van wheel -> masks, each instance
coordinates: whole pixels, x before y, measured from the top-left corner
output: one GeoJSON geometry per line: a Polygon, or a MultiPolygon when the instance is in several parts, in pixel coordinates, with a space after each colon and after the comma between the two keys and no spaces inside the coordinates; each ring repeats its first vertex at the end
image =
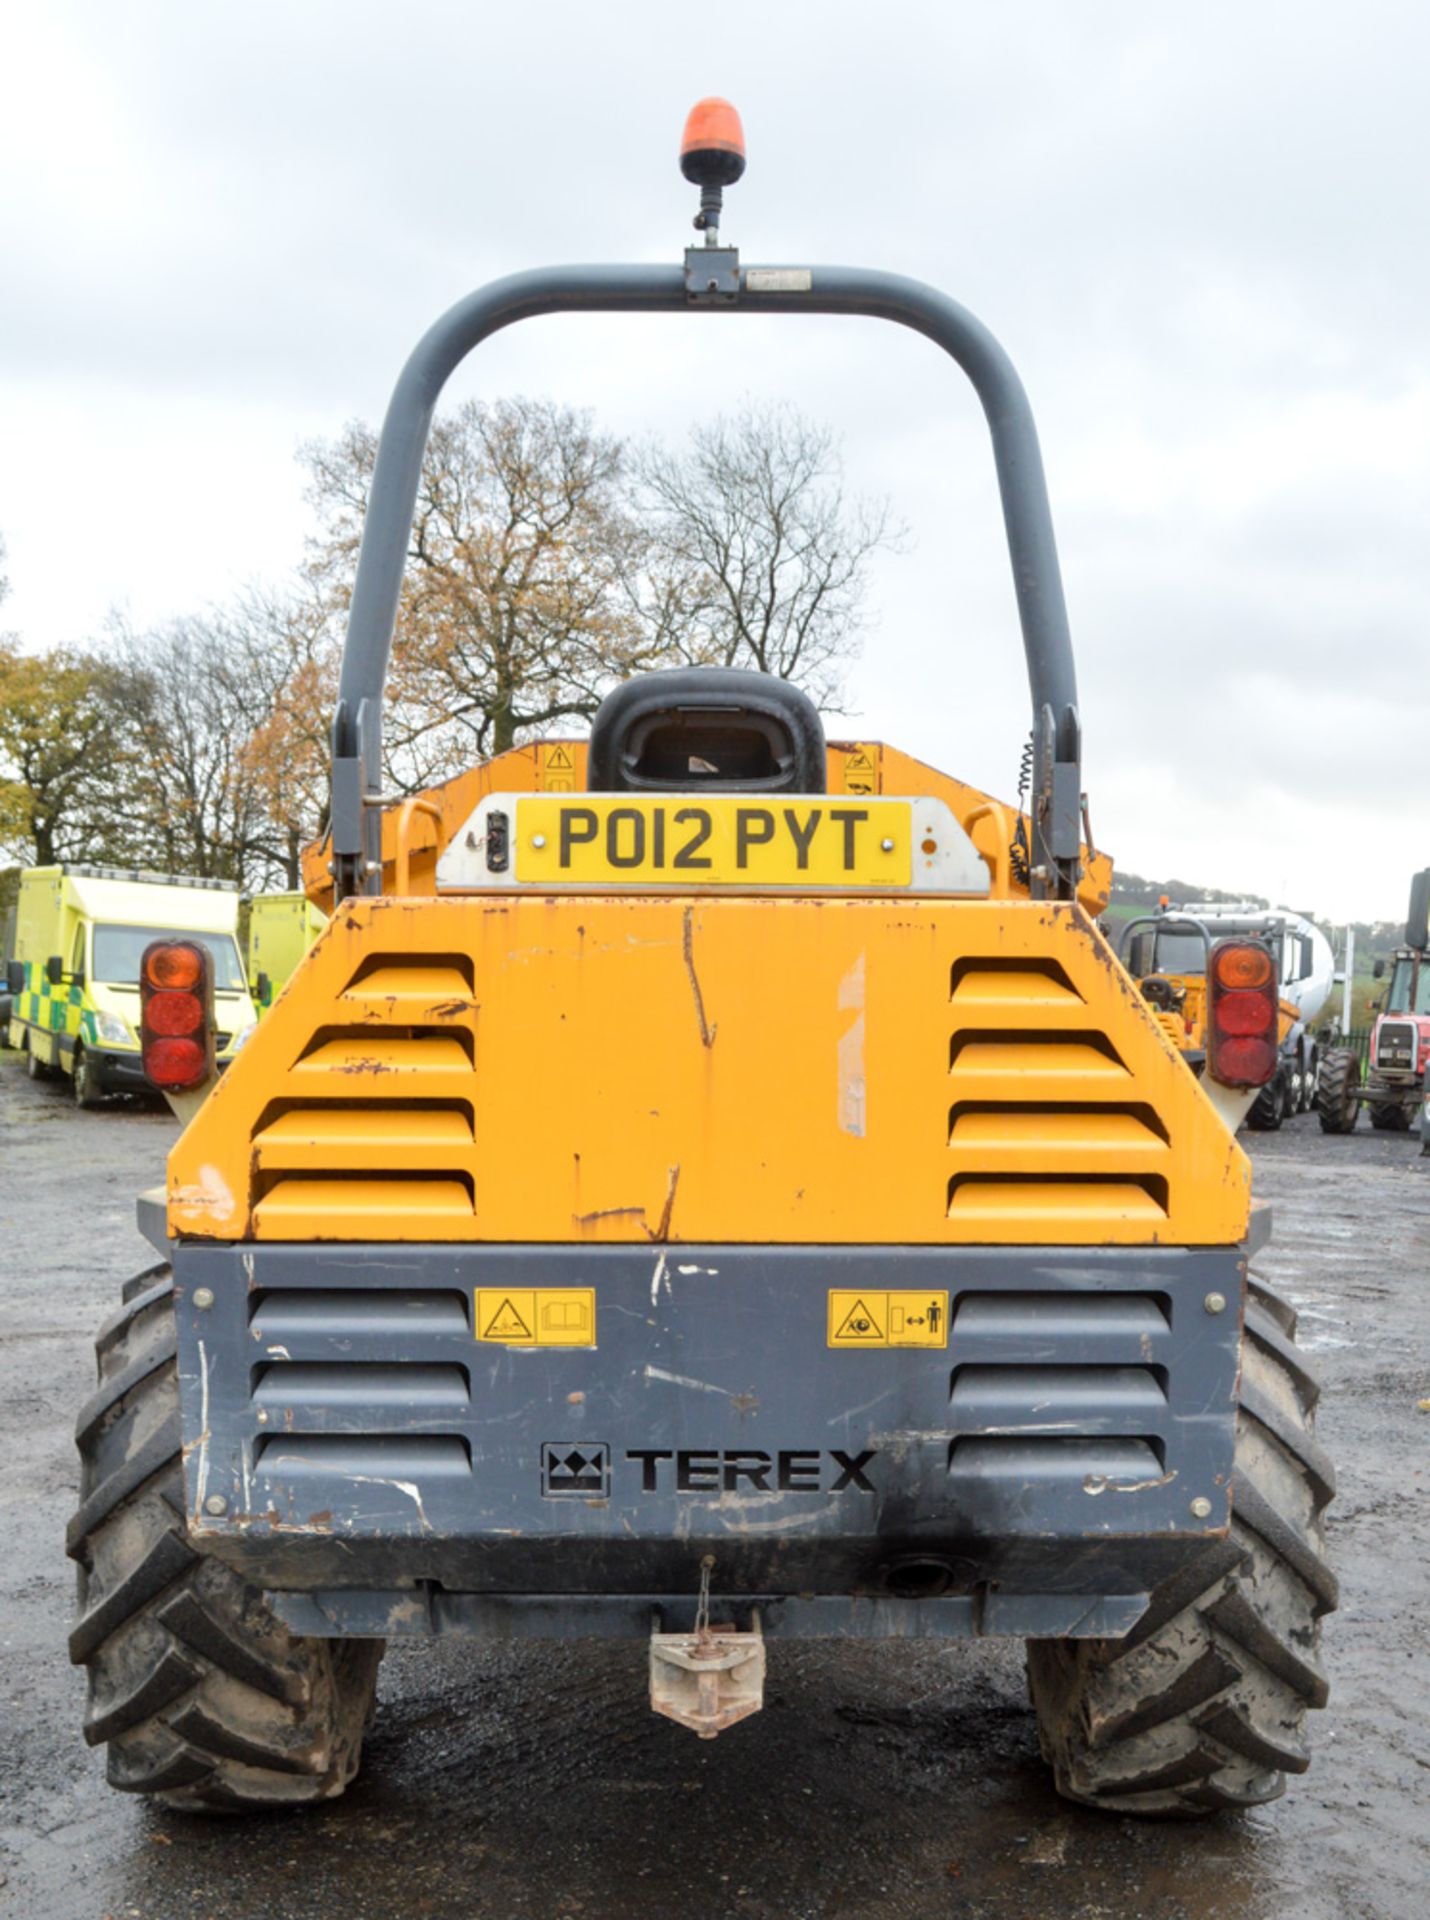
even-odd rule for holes
{"type": "Polygon", "coordinates": [[[52,1077],[52,1070],[50,1066],[39,1060],[33,1050],[31,1042],[27,1036],[26,1045],[26,1067],[27,1077],[33,1081],[46,1080],[52,1077]]]}
{"type": "Polygon", "coordinates": [[[100,1387],[80,1412],[81,1504],[68,1529],[67,1550],[78,1563],[79,1616],[70,1639],[70,1658],[88,1673],[87,1742],[108,1746],[108,1783],[121,1790],[149,1794],[168,1807],[197,1813],[298,1806],[339,1796],[355,1775],[373,1702],[382,1641],[329,1641],[290,1634],[260,1592],[190,1539],[184,1513],[172,1277],[166,1265],[144,1275],[96,1337],[100,1387]]]}
{"type": "Polygon", "coordinates": [[[1320,1617],[1337,1605],[1337,1584],[1323,1557],[1323,1511],[1335,1491],[1332,1468],[1311,1434],[1317,1385],[1294,1345],[1295,1315],[1268,1287],[1253,1279],[1248,1298],[1229,1537],[1209,1544],[1189,1566],[1154,1591],[1144,1618],[1120,1641],[1030,1641],[1027,1670],[1044,1754],[1053,1766],[1057,1790],[1069,1799],[1117,1813],[1190,1816],[1263,1804],[1284,1792],[1286,1773],[1305,1771],[1311,1759],[1303,1736],[1307,1712],[1326,1703],[1327,1686],[1319,1665],[1320,1617]]]}
{"type": "Polygon", "coordinates": [[[103,1090],[86,1051],[82,1046],[76,1046],[72,1075],[72,1092],[75,1105],[83,1109],[92,1109],[102,1104],[103,1090]]]}

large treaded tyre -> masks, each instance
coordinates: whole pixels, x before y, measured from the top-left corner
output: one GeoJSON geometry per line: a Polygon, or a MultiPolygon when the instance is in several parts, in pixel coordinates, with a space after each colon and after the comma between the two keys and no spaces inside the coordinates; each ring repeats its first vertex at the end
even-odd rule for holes
{"type": "Polygon", "coordinates": [[[195,1813],[294,1806],[337,1796],[356,1774],[383,1647],[381,1641],[333,1641],[292,1636],[257,1590],[190,1541],[184,1517],[172,1278],[162,1265],[128,1283],[123,1304],[96,1336],[99,1388],[79,1414],[76,1436],[81,1458],[80,1506],[68,1529],[67,1550],[78,1563],[79,1608],[69,1653],[88,1673],[87,1741],[108,1746],[108,1780],[115,1788],[154,1795],[165,1806],[195,1813]]]}
{"type": "Polygon", "coordinates": [[[1303,1728],[1308,1710],[1324,1705],[1328,1688],[1319,1666],[1320,1617],[1337,1605],[1337,1585],[1323,1558],[1322,1514],[1334,1491],[1333,1470],[1310,1434],[1317,1385],[1294,1345],[1295,1315],[1281,1298],[1253,1279],[1248,1297],[1230,1532],[1153,1593],[1146,1615],[1122,1641],[1029,1641],[1028,1670],[1043,1751],[1064,1797],[1116,1813],[1191,1816],[1263,1804],[1284,1792],[1285,1776],[1310,1764],[1303,1728]]]}
{"type": "Polygon", "coordinates": [[[1347,1134],[1354,1130],[1359,1112],[1360,1063],[1357,1055],[1349,1050],[1335,1049],[1323,1054],[1318,1077],[1316,1103],[1320,1126],[1324,1133],[1347,1134]]]}
{"type": "Polygon", "coordinates": [[[1392,1102],[1368,1102],[1371,1124],[1376,1130],[1402,1132],[1409,1131],[1414,1116],[1412,1110],[1398,1098],[1392,1102]]]}
{"type": "Polygon", "coordinates": [[[1255,1131],[1272,1131],[1279,1130],[1286,1116],[1295,1110],[1291,1089],[1291,1075],[1289,1066],[1283,1061],[1273,1078],[1257,1095],[1246,1115],[1246,1126],[1255,1131]]]}

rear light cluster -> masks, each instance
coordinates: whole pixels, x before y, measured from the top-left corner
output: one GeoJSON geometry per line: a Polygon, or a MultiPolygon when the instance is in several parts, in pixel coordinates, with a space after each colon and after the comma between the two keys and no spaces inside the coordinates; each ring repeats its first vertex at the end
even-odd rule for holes
{"type": "Polygon", "coordinates": [[[1207,1052],[1209,1075],[1224,1085],[1241,1088],[1264,1087],[1275,1075],[1279,1051],[1278,986],[1274,962],[1268,948],[1258,941],[1230,939],[1214,943],[1210,954],[1207,1052]]]}
{"type": "Polygon", "coordinates": [[[197,942],[158,942],[149,945],[141,961],[141,1054],[144,1071],[153,1085],[163,1091],[177,1092],[195,1090],[214,1075],[213,987],[207,951],[197,942]]]}

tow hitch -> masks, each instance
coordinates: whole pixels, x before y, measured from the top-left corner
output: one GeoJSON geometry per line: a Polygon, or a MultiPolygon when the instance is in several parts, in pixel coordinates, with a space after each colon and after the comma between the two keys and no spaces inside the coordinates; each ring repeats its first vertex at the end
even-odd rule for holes
{"type": "Polygon", "coordinates": [[[708,1555],[701,1561],[701,1583],[694,1630],[688,1633],[664,1633],[652,1628],[650,1639],[650,1697],[653,1710],[693,1730],[701,1739],[710,1739],[762,1708],[765,1682],[765,1649],[758,1610],[753,1610],[750,1628],[741,1630],[732,1623],[709,1625],[709,1587],[714,1558],[708,1555]]]}

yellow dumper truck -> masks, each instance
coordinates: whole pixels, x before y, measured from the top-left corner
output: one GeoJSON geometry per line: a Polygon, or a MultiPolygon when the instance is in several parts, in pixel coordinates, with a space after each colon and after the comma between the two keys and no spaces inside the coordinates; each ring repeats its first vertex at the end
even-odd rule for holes
{"type": "MultiPolygon", "coordinates": [[[[470,296],[427,332],[398,384],[376,462],[334,728],[333,919],[170,1154],[166,1192],[139,1210],[157,1255],[98,1334],[98,1386],[80,1413],[79,1608],[70,1650],[90,1681],[85,1737],[107,1748],[111,1784],[190,1810],[293,1806],[340,1794],[356,1771],[385,1641],[396,1635],[635,1636],[647,1645],[651,1706],[704,1738],[747,1719],[790,1637],[1021,1636],[1043,1749],[1062,1793],[1108,1810],[1194,1814],[1267,1802],[1307,1763],[1306,1712],[1324,1701],[1318,1621],[1336,1600],[1321,1537],[1332,1474],[1310,1431],[1316,1391],[1287,1306],[1253,1276],[1249,1164],[1207,1092],[1273,1074],[1276,979],[1260,942],[1212,945],[1205,1076],[1199,1083],[1093,922],[1107,889],[1088,882],[1074,667],[1037,441],[1023,387],[997,343],[965,309],[921,283],[865,269],[746,265],[717,239],[720,193],[743,165],[733,110],[707,101],[693,118],[682,165],[700,185],[703,238],[683,263],[521,273],[470,296]],[[893,748],[830,745],[806,696],[765,674],[693,669],[631,680],[607,697],[586,740],[503,753],[446,795],[382,809],[381,700],[422,450],[442,382],[497,327],[565,309],[667,312],[724,335],[740,314],[864,314],[915,328],[964,366],[984,406],[997,460],[1032,696],[1033,788],[1026,820],[893,748]]],[[[145,1034],[199,1033],[209,986],[197,948],[174,941],[145,956],[145,1034]]]]}
{"type": "Polygon", "coordinates": [[[24,1050],[31,1077],[68,1076],[76,1103],[91,1107],[112,1091],[148,1091],[139,1040],[140,958],[147,943],[164,936],[201,940],[212,968],[218,1061],[227,1066],[252,1030],[256,1017],[241,963],[237,939],[239,896],[235,885],[100,866],[64,865],[24,870],[20,878],[13,951],[6,974],[10,1000],[9,1045],[24,1050]]]}

